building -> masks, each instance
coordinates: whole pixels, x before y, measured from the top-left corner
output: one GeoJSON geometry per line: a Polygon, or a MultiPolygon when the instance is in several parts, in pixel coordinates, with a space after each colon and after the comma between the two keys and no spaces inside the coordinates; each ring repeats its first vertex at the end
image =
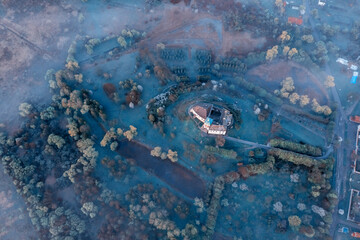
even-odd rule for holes
{"type": "Polygon", "coordinates": [[[335,61],[337,62],[344,65],[348,65],[349,64],[348,60],[347,60],[343,58],[339,58],[335,61]]]}
{"type": "Polygon", "coordinates": [[[337,62],[348,67],[348,69],[352,70],[353,71],[353,75],[351,79],[351,83],[355,84],[357,80],[358,76],[358,71],[357,73],[358,67],[358,66],[354,64],[343,58],[339,58],[335,61],[337,62]]]}
{"type": "Polygon", "coordinates": [[[293,17],[288,17],[288,23],[294,24],[301,25],[303,24],[303,20],[300,16],[299,18],[293,17]]]}
{"type": "Polygon", "coordinates": [[[358,115],[354,116],[350,116],[350,121],[356,123],[360,124],[360,116],[356,116],[358,115]]]}
{"type": "Polygon", "coordinates": [[[284,1],[285,13],[288,18],[288,23],[299,25],[301,25],[303,24],[303,20],[302,16],[304,15],[306,10],[305,9],[301,0],[293,0],[289,1],[284,1]]]}
{"type": "Polygon", "coordinates": [[[233,117],[229,110],[214,105],[209,103],[199,103],[194,105],[189,108],[189,114],[192,118],[197,124],[201,131],[211,135],[226,135],[228,129],[232,126],[233,122],[233,117]]]}
{"type": "Polygon", "coordinates": [[[355,71],[359,70],[358,69],[358,66],[355,64],[343,58],[339,58],[335,61],[337,62],[348,67],[348,69],[355,71]]]}
{"type": "Polygon", "coordinates": [[[357,80],[358,76],[358,72],[353,72],[353,75],[351,79],[351,83],[355,84],[357,80]]]}
{"type": "Polygon", "coordinates": [[[326,0],[318,0],[318,5],[321,6],[325,6],[326,2],[326,0]]]}

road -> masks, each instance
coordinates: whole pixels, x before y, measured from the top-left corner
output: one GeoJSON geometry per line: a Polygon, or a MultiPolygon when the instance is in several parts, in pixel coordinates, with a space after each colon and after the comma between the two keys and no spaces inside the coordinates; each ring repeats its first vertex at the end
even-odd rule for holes
{"type": "Polygon", "coordinates": [[[355,100],[355,101],[352,105],[352,106],[346,109],[346,115],[349,116],[354,110],[359,103],[360,101],[360,99],[359,99],[355,100]]]}
{"type": "Polygon", "coordinates": [[[328,146],[327,149],[326,154],[325,152],[322,156],[318,157],[314,157],[314,159],[324,159],[328,158],[331,153],[333,153],[333,149],[334,150],[332,145],[328,146]]]}
{"type": "MultiPolygon", "coordinates": [[[[346,196],[347,188],[346,184],[348,179],[346,167],[344,168],[345,164],[344,153],[347,149],[343,141],[340,145],[336,152],[336,165],[335,172],[336,170],[335,181],[335,190],[338,196],[339,202],[345,200],[346,196]]],[[[333,142],[335,135],[345,140],[345,130],[347,122],[347,117],[343,109],[339,95],[335,87],[332,87],[331,91],[333,98],[337,105],[337,116],[336,114],[333,142]]],[[[309,0],[306,0],[305,2],[307,10],[305,16],[309,21],[309,23],[313,31],[312,32],[313,36],[316,41],[320,41],[321,39],[317,30],[314,23],[313,19],[309,14],[312,8],[310,7],[309,0]]],[[[333,217],[333,221],[330,230],[330,235],[334,237],[337,225],[343,221],[338,213],[338,204],[334,210],[333,217]]],[[[327,63],[324,68],[327,75],[333,75],[331,69],[327,63]]]]}
{"type": "MultiPolygon", "coordinates": [[[[348,226],[349,226],[354,229],[359,229],[359,225],[354,222],[345,220],[339,219],[338,223],[341,224],[348,226]]],[[[335,230],[334,233],[335,235],[335,230]]]]}

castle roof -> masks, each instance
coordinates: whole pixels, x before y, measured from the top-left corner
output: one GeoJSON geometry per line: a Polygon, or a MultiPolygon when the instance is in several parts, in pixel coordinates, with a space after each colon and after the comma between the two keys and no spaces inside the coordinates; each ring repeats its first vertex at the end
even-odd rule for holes
{"type": "Polygon", "coordinates": [[[207,108],[200,106],[194,106],[192,109],[201,117],[204,119],[206,119],[208,115],[208,108],[207,108]]]}

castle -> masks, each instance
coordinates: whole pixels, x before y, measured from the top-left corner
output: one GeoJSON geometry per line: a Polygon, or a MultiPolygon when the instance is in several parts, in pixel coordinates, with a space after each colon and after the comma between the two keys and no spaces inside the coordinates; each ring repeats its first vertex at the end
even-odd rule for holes
{"type": "Polygon", "coordinates": [[[190,107],[189,112],[190,115],[198,125],[201,131],[211,135],[226,135],[228,129],[232,126],[233,122],[233,117],[229,110],[214,105],[209,103],[199,103],[190,107]]]}

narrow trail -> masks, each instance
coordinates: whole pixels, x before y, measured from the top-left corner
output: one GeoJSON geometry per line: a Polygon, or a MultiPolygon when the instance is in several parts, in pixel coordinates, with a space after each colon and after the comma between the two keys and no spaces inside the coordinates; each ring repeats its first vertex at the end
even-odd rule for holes
{"type": "Polygon", "coordinates": [[[224,136],[225,139],[231,141],[239,143],[248,145],[259,148],[267,149],[271,149],[272,148],[268,145],[265,145],[249,141],[240,139],[238,138],[236,138],[228,136],[224,136]]]}
{"type": "MultiPolygon", "coordinates": [[[[241,139],[228,136],[224,136],[225,139],[230,141],[239,143],[249,145],[255,148],[271,149],[274,147],[272,147],[268,144],[269,145],[260,144],[255,142],[244,140],[241,139]]],[[[329,146],[327,149],[327,150],[322,156],[316,157],[305,155],[314,159],[315,159],[319,160],[328,158],[333,152],[333,150],[334,150],[332,146],[329,146]]],[[[213,135],[212,137],[214,137],[213,135]]]]}
{"type": "Polygon", "coordinates": [[[4,18],[0,18],[0,26],[2,27],[6,30],[10,32],[27,44],[31,49],[48,59],[52,59],[52,58],[51,54],[47,51],[41,48],[34,43],[27,39],[24,35],[20,33],[12,27],[8,26],[13,24],[15,24],[10,21],[4,18]]]}

